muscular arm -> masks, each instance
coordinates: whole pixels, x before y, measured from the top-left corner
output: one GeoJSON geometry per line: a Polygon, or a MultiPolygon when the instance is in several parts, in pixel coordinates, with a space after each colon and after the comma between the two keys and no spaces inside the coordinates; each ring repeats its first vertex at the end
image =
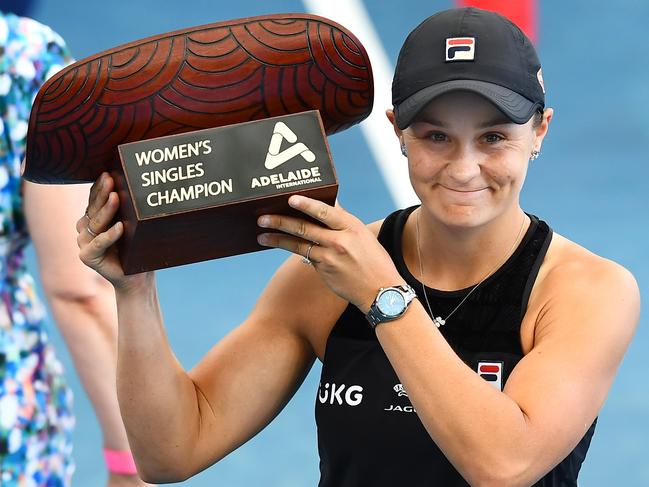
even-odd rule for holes
{"type": "Polygon", "coordinates": [[[309,330],[316,330],[334,322],[346,304],[326,289],[312,269],[292,257],[277,272],[246,321],[219,342],[193,370],[187,374],[175,358],[166,338],[152,276],[143,285],[125,292],[117,291],[120,330],[119,337],[118,394],[131,445],[141,474],[149,481],[177,481],[185,479],[217,461],[256,434],[278,414],[307,374],[315,357],[309,330]]]}
{"type": "Polygon", "coordinates": [[[347,303],[329,291],[312,267],[303,265],[295,258],[290,258],[276,273],[248,318],[215,346],[193,371],[185,372],[173,353],[167,339],[156,292],[154,273],[127,275],[123,273],[114,244],[123,234],[123,222],[111,223],[119,205],[112,178],[104,173],[95,183],[90,191],[88,217],[82,216],[76,224],[80,260],[112,282],[116,292],[118,315],[118,355],[117,382],[118,398],[128,437],[140,474],[144,480],[159,482],[180,481],[214,463],[261,430],[281,409],[305,377],[315,357],[316,341],[329,331],[347,303]]]}
{"type": "Polygon", "coordinates": [[[594,256],[582,257],[574,263],[559,264],[549,271],[533,294],[528,315],[534,315],[534,346],[515,368],[502,393],[495,390],[464,364],[454,353],[431,322],[420,303],[416,303],[403,318],[377,329],[377,336],[409,395],[425,427],[449,459],[472,486],[523,486],[532,484],[566,456],[580,440],[599,411],[636,326],[639,310],[638,289],[633,279],[624,269],[594,256]]]}

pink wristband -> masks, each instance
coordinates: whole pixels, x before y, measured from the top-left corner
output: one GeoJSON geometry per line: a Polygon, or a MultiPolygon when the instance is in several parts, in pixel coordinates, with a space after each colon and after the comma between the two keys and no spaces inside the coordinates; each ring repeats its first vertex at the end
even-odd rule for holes
{"type": "Polygon", "coordinates": [[[137,475],[137,469],[132,455],[130,451],[117,451],[108,449],[104,449],[103,452],[108,471],[115,474],[124,475],[137,475]]]}

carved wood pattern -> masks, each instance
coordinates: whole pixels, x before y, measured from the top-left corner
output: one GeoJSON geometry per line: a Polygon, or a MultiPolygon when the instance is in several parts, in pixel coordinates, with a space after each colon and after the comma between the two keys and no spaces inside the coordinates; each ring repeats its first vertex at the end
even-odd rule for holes
{"type": "Polygon", "coordinates": [[[327,19],[307,14],[287,14],[250,18],[207,25],[161,35],[130,43],[79,61],[63,70],[45,83],[36,97],[30,120],[27,144],[27,160],[23,177],[35,182],[58,183],[94,181],[101,172],[115,167],[117,144],[315,109],[319,109],[327,134],[333,134],[361,121],[369,115],[373,100],[373,83],[369,59],[361,43],[345,28],[327,19]]]}

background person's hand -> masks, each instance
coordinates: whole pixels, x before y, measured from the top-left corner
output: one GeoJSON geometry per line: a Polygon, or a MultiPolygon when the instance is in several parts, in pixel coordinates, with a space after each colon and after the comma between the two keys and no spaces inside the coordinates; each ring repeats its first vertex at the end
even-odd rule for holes
{"type": "Polygon", "coordinates": [[[380,287],[392,286],[404,283],[389,255],[374,235],[363,222],[339,206],[331,206],[323,202],[306,197],[294,195],[288,200],[291,206],[321,222],[324,226],[298,218],[276,215],[264,215],[257,220],[260,227],[281,231],[285,233],[264,233],[259,236],[259,243],[266,246],[282,248],[301,256],[308,256],[312,264],[330,289],[344,299],[357,306],[363,313],[367,312],[380,287]]]}

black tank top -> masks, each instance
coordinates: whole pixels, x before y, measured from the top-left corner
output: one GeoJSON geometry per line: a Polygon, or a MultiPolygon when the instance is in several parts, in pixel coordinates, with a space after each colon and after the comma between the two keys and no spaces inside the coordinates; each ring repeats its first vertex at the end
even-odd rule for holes
{"type": "MultiPolygon", "coordinates": [[[[321,475],[319,487],[373,487],[418,486],[464,487],[469,485],[446,458],[428,434],[414,410],[402,385],[365,318],[355,306],[349,305],[339,319],[328,338],[316,404],[316,414],[321,475]]],[[[523,356],[520,337],[520,327],[532,287],[552,237],[552,231],[545,222],[531,215],[531,225],[513,255],[469,297],[440,331],[461,359],[495,387],[501,389],[514,367],[523,356]]],[[[416,291],[424,304],[421,283],[411,274],[404,263],[402,249],[402,233],[407,217],[416,207],[392,213],[384,222],[377,238],[392,257],[401,275],[416,291]]],[[[534,487],[577,487],[577,475],[584,459],[595,427],[594,422],[576,448],[558,465],[537,483],[534,487]]],[[[426,288],[432,311],[444,317],[454,309],[471,288],[448,292],[426,288]]]]}

